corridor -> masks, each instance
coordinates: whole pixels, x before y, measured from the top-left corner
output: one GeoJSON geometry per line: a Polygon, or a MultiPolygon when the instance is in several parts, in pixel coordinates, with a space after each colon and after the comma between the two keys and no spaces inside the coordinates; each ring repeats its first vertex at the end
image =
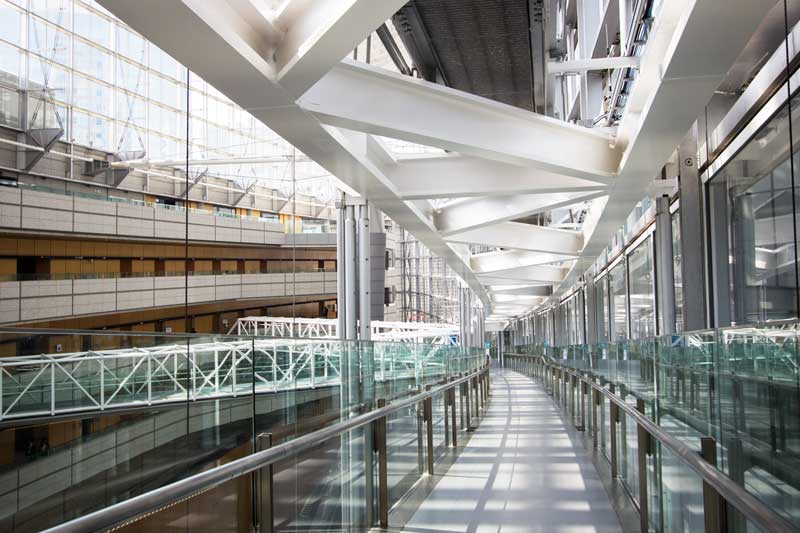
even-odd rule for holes
{"type": "Polygon", "coordinates": [[[403,530],[413,533],[454,532],[617,532],[623,531],[605,489],[587,452],[579,442],[574,445],[556,407],[539,383],[510,370],[494,369],[492,376],[492,394],[487,414],[456,461],[438,482],[403,530]]]}

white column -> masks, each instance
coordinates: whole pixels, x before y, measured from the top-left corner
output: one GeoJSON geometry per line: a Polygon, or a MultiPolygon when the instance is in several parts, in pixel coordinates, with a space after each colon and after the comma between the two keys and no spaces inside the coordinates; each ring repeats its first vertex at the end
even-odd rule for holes
{"type": "Polygon", "coordinates": [[[356,255],[356,224],[354,206],[347,206],[346,210],[345,231],[345,275],[346,293],[345,297],[346,313],[346,325],[345,329],[346,333],[345,338],[349,340],[356,340],[357,336],[357,311],[358,299],[356,283],[356,274],[357,270],[356,255]]]}
{"type": "Polygon", "coordinates": [[[370,340],[371,292],[370,249],[370,226],[369,207],[365,204],[359,207],[358,234],[358,270],[359,274],[358,295],[359,317],[359,338],[362,340],[370,340]]]}
{"type": "Polygon", "coordinates": [[[337,207],[337,225],[336,229],[337,243],[337,339],[344,340],[346,337],[346,286],[345,274],[346,270],[345,237],[346,218],[345,213],[346,209],[342,200],[337,207]]]}

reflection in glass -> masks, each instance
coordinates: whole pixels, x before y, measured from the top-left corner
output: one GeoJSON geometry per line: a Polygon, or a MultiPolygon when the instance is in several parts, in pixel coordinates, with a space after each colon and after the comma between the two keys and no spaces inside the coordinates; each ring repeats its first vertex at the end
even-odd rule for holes
{"type": "Polygon", "coordinates": [[[672,235],[673,237],[672,248],[674,282],[675,308],[675,322],[676,332],[684,331],[683,293],[682,262],[681,239],[679,210],[671,215],[672,235]]]}
{"type": "Polygon", "coordinates": [[[630,282],[630,308],[631,338],[636,339],[650,337],[656,335],[655,306],[655,288],[653,262],[653,239],[651,235],[628,255],[628,263],[630,282]]]}
{"type": "Polygon", "coordinates": [[[610,270],[608,275],[609,283],[609,309],[612,314],[611,335],[611,341],[621,341],[628,338],[627,315],[627,299],[625,261],[619,261],[617,265],[610,270]]]}
{"type": "MultiPolygon", "coordinates": [[[[728,280],[731,294],[730,307],[731,321],[736,324],[754,323],[797,316],[797,288],[794,226],[796,194],[792,187],[791,164],[787,150],[789,141],[789,125],[788,108],[783,107],[711,181],[711,187],[723,188],[726,204],[714,212],[726,210],[729,265],[728,280]]],[[[711,195],[716,199],[723,198],[721,194],[711,195]]]]}

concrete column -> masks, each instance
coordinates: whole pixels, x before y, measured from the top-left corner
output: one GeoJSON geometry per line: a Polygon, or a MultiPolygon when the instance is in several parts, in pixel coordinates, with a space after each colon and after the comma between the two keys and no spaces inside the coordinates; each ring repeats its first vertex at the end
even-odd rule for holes
{"type": "Polygon", "coordinates": [[[656,218],[655,239],[656,277],[659,313],[661,328],[660,334],[671,334],[675,332],[676,319],[675,308],[674,271],[672,242],[673,238],[671,217],[669,209],[669,196],[656,197],[656,218]]]}
{"type": "Polygon", "coordinates": [[[345,303],[346,307],[345,316],[345,338],[349,340],[357,340],[357,312],[358,306],[357,279],[356,275],[357,269],[356,256],[357,258],[356,226],[355,211],[354,206],[346,206],[345,233],[345,282],[346,288],[345,303]]]}
{"type": "Polygon", "coordinates": [[[358,294],[359,338],[362,340],[370,340],[371,298],[370,294],[371,288],[370,247],[370,226],[369,209],[366,204],[359,206],[358,231],[358,272],[359,276],[358,289],[358,294]]]}

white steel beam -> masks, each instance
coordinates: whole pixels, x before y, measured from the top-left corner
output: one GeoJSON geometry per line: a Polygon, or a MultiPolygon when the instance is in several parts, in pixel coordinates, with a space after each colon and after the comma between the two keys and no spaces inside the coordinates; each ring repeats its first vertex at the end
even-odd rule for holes
{"type": "Polygon", "coordinates": [[[603,191],[614,180],[606,177],[594,176],[589,180],[546,171],[541,169],[509,164],[477,157],[448,155],[399,159],[396,166],[388,171],[388,176],[397,189],[400,196],[405,199],[423,199],[492,196],[520,194],[580,192],[603,191]]]}
{"type": "Polygon", "coordinates": [[[568,269],[559,266],[543,265],[533,265],[492,272],[489,274],[479,274],[478,278],[504,279],[523,280],[527,282],[543,282],[560,283],[568,273],[568,269]]]}
{"type": "Polygon", "coordinates": [[[485,158],[538,168],[552,172],[587,179],[597,176],[611,178],[617,169],[621,154],[610,146],[611,139],[608,134],[584,128],[450,88],[351,61],[343,61],[297,101],[325,123],[368,133],[395,138],[485,158]]]}
{"type": "Polygon", "coordinates": [[[547,69],[550,74],[577,74],[589,71],[606,70],[610,70],[629,67],[638,68],[640,63],[640,57],[632,56],[634,57],[609,57],[571,60],[567,61],[551,61],[547,63],[547,69]]]}
{"type": "Polygon", "coordinates": [[[536,214],[590,200],[605,194],[604,190],[598,192],[582,193],[578,192],[499,196],[483,198],[467,199],[441,208],[433,218],[438,230],[445,235],[457,233],[490,225],[529,216],[536,214]]]}
{"type": "Polygon", "coordinates": [[[492,295],[501,294],[523,295],[544,297],[549,296],[552,292],[552,287],[543,285],[541,286],[524,286],[505,288],[492,289],[490,292],[492,295]]]}
{"type": "Polygon", "coordinates": [[[290,0],[278,15],[275,24],[285,33],[275,53],[278,83],[293,95],[301,95],[327,73],[329,69],[349,53],[368,35],[388,19],[405,4],[405,0],[290,0]]]}
{"type": "MultiPolygon", "coordinates": [[[[488,304],[488,295],[468,266],[467,255],[457,253],[436,231],[424,206],[401,200],[385,172],[396,164],[392,157],[375,139],[365,134],[322,125],[317,118],[297,105],[296,100],[300,95],[289,93],[295,86],[288,82],[286,88],[276,79],[271,57],[263,52],[266,44],[252,25],[243,20],[241,12],[227,2],[210,2],[206,0],[140,0],[134,3],[127,0],[100,0],[100,4],[228,97],[329,172],[339,180],[339,187],[349,194],[363,196],[420,240],[424,245],[438,255],[488,304]]],[[[353,49],[375,28],[359,26],[339,35],[350,39],[347,49],[353,49]]],[[[397,2],[376,2],[360,0],[359,3],[380,4],[391,15],[397,2]]],[[[343,27],[336,23],[337,32],[343,27]]]]}
{"type": "Polygon", "coordinates": [[[446,240],[457,243],[476,244],[506,248],[535,251],[568,255],[578,255],[583,245],[582,235],[578,232],[551,228],[516,222],[503,222],[492,226],[474,229],[448,236],[446,240]]]}
{"type": "Polygon", "coordinates": [[[470,259],[470,265],[473,271],[478,274],[506,270],[519,267],[553,264],[576,259],[572,256],[519,250],[501,250],[503,251],[490,252],[474,255],[470,259]]]}
{"type": "Polygon", "coordinates": [[[645,196],[651,181],[660,171],[693,123],[703,114],[706,105],[769,10],[775,6],[774,0],[672,0],[663,3],[651,29],[649,40],[641,60],[639,77],[634,84],[619,130],[617,144],[624,152],[619,171],[619,177],[611,187],[609,197],[601,216],[596,212],[598,222],[586,234],[586,245],[576,266],[551,299],[553,301],[562,296],[593,263],[623,224],[638,201],[645,196]]]}

